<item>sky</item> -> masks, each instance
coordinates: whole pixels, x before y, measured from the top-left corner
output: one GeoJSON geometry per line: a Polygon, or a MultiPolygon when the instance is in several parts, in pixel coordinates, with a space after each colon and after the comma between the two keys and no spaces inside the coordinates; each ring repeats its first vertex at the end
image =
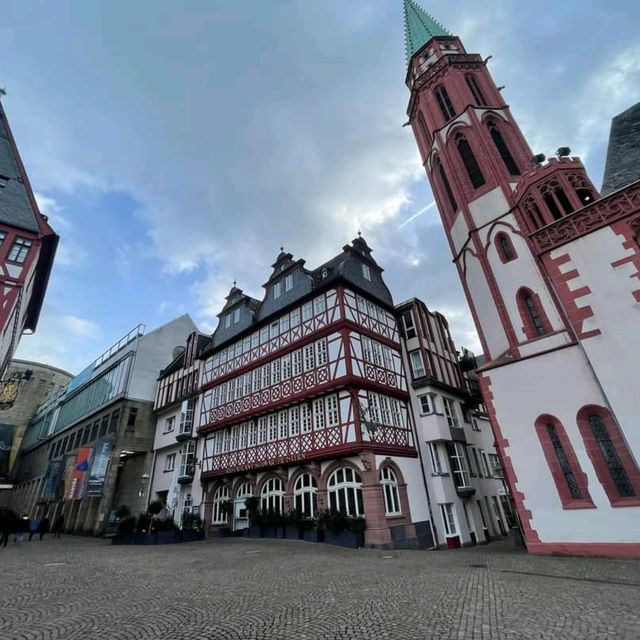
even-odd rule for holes
{"type": "MultiPolygon", "coordinates": [[[[2,0],[0,27],[0,87],[7,87],[3,103],[39,202],[62,239],[36,335],[23,337],[16,357],[44,362],[77,373],[139,322],[151,329],[187,311],[202,331],[211,332],[234,279],[246,293],[259,298],[281,245],[313,268],[335,255],[362,230],[397,302],[416,296],[447,316],[456,344],[481,351],[410,128],[405,128],[407,99],[401,0],[92,0],[2,0]]],[[[468,51],[491,57],[489,68],[535,152],[550,155],[561,145],[582,158],[596,186],[601,184],[611,117],[640,100],[640,4],[631,0],[540,0],[534,4],[514,0],[423,0],[420,4],[453,33],[461,37],[468,51]]]]}

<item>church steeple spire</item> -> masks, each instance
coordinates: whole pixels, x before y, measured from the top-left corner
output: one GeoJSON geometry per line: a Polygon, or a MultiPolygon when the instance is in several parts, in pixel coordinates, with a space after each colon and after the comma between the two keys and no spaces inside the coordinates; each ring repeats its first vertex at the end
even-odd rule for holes
{"type": "Polygon", "coordinates": [[[433,36],[449,36],[451,34],[413,0],[404,0],[404,19],[405,37],[406,59],[408,64],[413,55],[429,41],[433,36]]]}

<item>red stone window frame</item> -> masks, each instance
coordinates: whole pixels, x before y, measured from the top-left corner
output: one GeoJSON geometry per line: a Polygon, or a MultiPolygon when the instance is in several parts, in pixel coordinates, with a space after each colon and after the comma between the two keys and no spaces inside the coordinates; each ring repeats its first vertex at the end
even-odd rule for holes
{"type": "Polygon", "coordinates": [[[640,472],[619,427],[609,411],[604,407],[596,405],[588,405],[580,409],[576,418],[578,427],[583,439],[587,453],[612,507],[640,506],[640,472]],[[605,427],[611,442],[611,446],[620,462],[627,476],[635,494],[630,496],[621,496],[614,480],[608,463],[604,453],[590,425],[590,416],[598,416],[601,420],[605,427]]]}
{"type": "Polygon", "coordinates": [[[497,252],[503,264],[517,259],[518,255],[514,246],[510,238],[507,233],[502,231],[497,233],[494,240],[497,252]]]}
{"type": "Polygon", "coordinates": [[[523,324],[522,328],[527,338],[531,340],[544,336],[552,332],[552,328],[547,316],[541,303],[539,296],[530,289],[526,287],[521,287],[518,291],[516,295],[518,307],[523,324]],[[540,321],[536,325],[536,319],[540,321]]]}
{"type": "Polygon", "coordinates": [[[535,428],[538,438],[558,492],[563,509],[575,509],[596,508],[588,490],[588,476],[583,472],[572,445],[562,424],[556,417],[548,414],[543,414],[536,419],[535,428]],[[581,497],[577,498],[573,496],[560,460],[558,451],[549,432],[548,426],[553,426],[563,452],[581,497]]]}

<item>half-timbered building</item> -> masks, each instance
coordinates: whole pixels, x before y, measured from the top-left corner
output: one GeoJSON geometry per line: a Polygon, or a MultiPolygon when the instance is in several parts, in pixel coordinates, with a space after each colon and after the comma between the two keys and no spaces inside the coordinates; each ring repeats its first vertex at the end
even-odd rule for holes
{"type": "Polygon", "coordinates": [[[159,500],[163,502],[177,525],[181,525],[188,514],[199,514],[202,500],[201,486],[197,478],[197,436],[195,428],[199,411],[199,392],[202,362],[197,356],[210,342],[210,336],[194,332],[187,337],[186,346],[175,348],[173,361],[160,372],[154,405],[156,420],[153,467],[149,501],[159,500]]]}
{"type": "Polygon", "coordinates": [[[416,428],[416,439],[426,477],[437,546],[455,548],[464,545],[482,543],[507,534],[511,511],[502,472],[494,444],[494,438],[475,375],[476,358],[465,349],[461,359],[452,339],[446,318],[440,313],[430,311],[422,300],[413,299],[397,305],[409,389],[416,428]]]}
{"type": "Polygon", "coordinates": [[[227,297],[210,348],[203,353],[200,408],[198,432],[202,437],[200,477],[205,491],[204,518],[213,526],[228,523],[220,505],[228,499],[234,503],[233,525],[236,530],[249,525],[244,502],[247,496],[259,496],[262,508],[286,512],[296,507],[309,517],[331,507],[366,519],[365,544],[391,546],[432,546],[432,536],[424,482],[415,443],[399,334],[392,298],[366,240],[359,236],[333,259],[313,270],[306,269],[305,262],[282,250],[274,263],[261,302],[234,286],[227,297]]]}

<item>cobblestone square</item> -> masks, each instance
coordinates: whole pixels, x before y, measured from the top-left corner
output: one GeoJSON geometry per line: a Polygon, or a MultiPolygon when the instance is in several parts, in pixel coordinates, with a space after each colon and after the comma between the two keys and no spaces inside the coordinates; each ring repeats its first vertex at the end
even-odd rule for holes
{"type": "Polygon", "coordinates": [[[0,549],[2,588],[0,598],[0,639],[5,640],[67,639],[100,640],[159,639],[175,640],[218,639],[360,639],[387,638],[403,640],[592,639],[640,637],[640,563],[632,561],[527,556],[502,543],[451,552],[351,550],[309,543],[268,540],[222,539],[187,544],[150,547],[110,546],[106,540],[68,537],[58,540],[33,541],[0,549]]]}

